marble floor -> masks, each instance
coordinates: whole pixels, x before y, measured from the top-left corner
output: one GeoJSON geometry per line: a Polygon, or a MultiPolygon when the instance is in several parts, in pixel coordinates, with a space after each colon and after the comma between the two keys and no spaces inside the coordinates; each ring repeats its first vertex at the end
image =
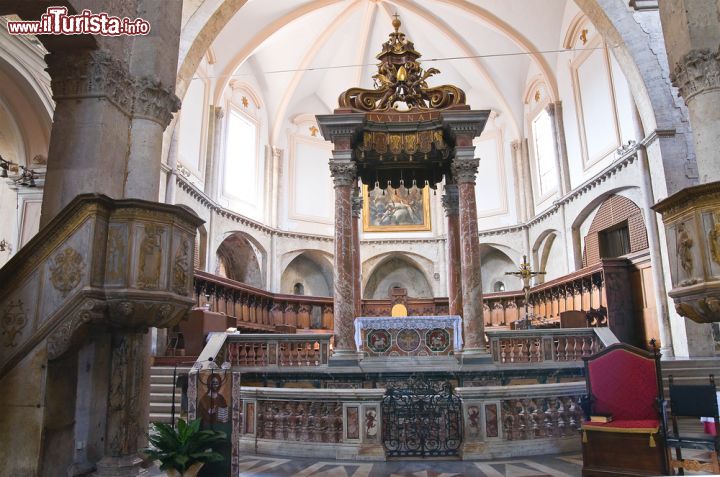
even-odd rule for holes
{"type": "MultiPolygon", "coordinates": [[[[241,457],[239,477],[471,477],[573,477],[581,475],[582,459],[581,454],[562,454],[527,458],[510,459],[487,461],[405,460],[382,462],[350,462],[301,458],[253,456],[241,457]]],[[[156,471],[150,475],[157,476],[164,475],[156,471]]]]}

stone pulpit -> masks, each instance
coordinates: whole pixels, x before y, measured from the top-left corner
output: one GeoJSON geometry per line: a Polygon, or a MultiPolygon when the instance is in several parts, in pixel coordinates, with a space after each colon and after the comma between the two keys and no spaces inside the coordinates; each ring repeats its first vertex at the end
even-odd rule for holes
{"type": "Polygon", "coordinates": [[[323,136],[335,145],[329,162],[335,190],[334,322],[335,342],[333,363],[350,364],[358,359],[354,338],[360,276],[357,215],[353,213],[353,200],[360,182],[370,190],[412,187],[437,189],[443,183],[446,191],[443,201],[448,217],[450,313],[462,316],[463,360],[468,361],[485,353],[475,181],[479,163],[472,140],[482,133],[490,110],[472,110],[466,103],[465,93],[458,87],[450,85],[430,86],[427,81],[440,72],[434,68],[424,68],[418,60],[422,56],[400,30],[401,22],[395,17],[392,31],[377,57],[378,63],[374,89],[350,88],[340,95],[338,107],[333,114],[316,116],[323,136]]]}

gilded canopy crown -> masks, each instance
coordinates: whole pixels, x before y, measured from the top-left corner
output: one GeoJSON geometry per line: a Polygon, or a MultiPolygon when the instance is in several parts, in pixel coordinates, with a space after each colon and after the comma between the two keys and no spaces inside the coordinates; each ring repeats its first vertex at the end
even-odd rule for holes
{"type": "Polygon", "coordinates": [[[339,106],[367,112],[378,111],[404,111],[413,112],[446,109],[454,106],[465,105],[465,94],[460,88],[450,85],[444,85],[432,88],[428,86],[427,79],[441,72],[435,68],[423,69],[417,60],[421,55],[399,29],[402,24],[396,14],[392,23],[394,30],[389,36],[389,40],[382,44],[382,50],[376,57],[381,62],[377,65],[378,71],[373,77],[375,89],[351,88],[341,94],[339,100],[339,106]]]}

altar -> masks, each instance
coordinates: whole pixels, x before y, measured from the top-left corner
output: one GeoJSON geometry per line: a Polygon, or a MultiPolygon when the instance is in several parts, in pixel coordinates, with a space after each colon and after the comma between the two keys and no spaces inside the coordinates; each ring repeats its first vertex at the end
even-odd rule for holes
{"type": "Polygon", "coordinates": [[[359,317],[355,319],[355,342],[358,352],[362,352],[365,357],[408,356],[438,356],[449,355],[462,349],[462,319],[458,316],[411,316],[409,317],[359,317]]]}

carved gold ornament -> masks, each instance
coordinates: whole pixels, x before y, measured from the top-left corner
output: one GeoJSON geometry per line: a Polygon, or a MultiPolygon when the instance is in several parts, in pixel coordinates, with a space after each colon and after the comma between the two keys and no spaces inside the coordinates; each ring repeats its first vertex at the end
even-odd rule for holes
{"type": "Polygon", "coordinates": [[[24,329],[28,322],[26,314],[23,308],[23,303],[20,299],[16,301],[11,301],[0,319],[0,326],[2,330],[3,342],[3,346],[12,348],[16,347],[18,343],[16,341],[17,337],[24,329]]]}
{"type": "Polygon", "coordinates": [[[423,69],[417,59],[422,55],[415,50],[413,43],[405,38],[405,34],[399,31],[401,23],[396,14],[392,24],[395,30],[389,36],[389,40],[383,44],[382,50],[376,57],[381,62],[377,65],[378,71],[373,77],[375,89],[351,88],[341,94],[339,100],[339,107],[366,111],[375,111],[408,110],[414,112],[419,111],[444,109],[459,105],[465,105],[465,94],[460,88],[450,85],[444,85],[432,88],[428,86],[427,79],[441,72],[435,68],[423,69]]]}
{"type": "Polygon", "coordinates": [[[582,42],[583,45],[586,45],[588,40],[588,29],[583,29],[580,34],[579,38],[582,42]]]}
{"type": "Polygon", "coordinates": [[[56,290],[61,292],[65,296],[80,283],[84,272],[85,265],[82,257],[77,251],[72,248],[68,247],[56,255],[52,260],[50,266],[50,280],[56,290]]]}

